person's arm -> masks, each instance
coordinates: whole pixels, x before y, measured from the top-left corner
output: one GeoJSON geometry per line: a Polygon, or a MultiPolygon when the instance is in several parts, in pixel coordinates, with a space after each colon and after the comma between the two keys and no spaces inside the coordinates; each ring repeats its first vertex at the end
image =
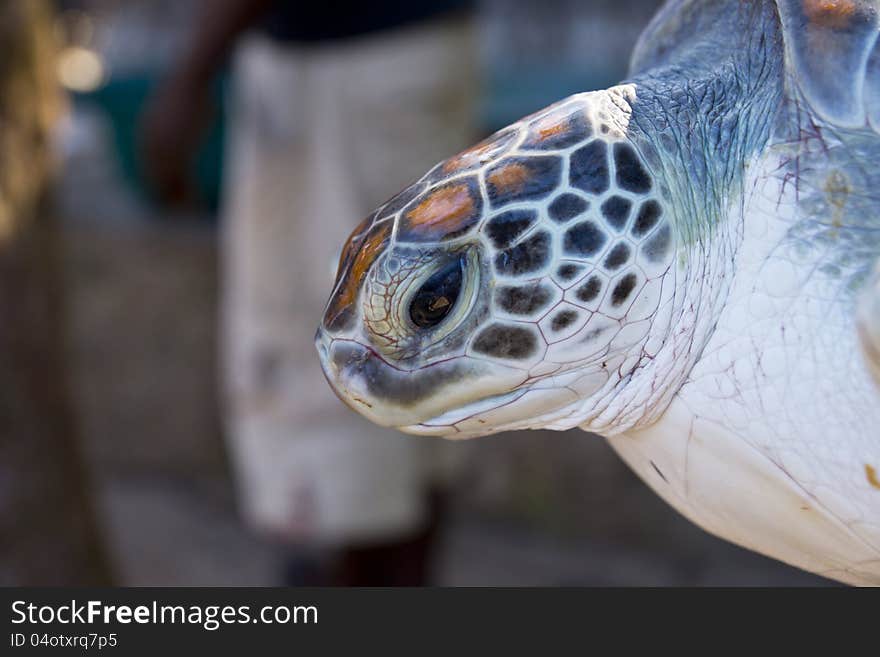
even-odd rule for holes
{"type": "Polygon", "coordinates": [[[270,6],[273,0],[202,0],[197,11],[196,24],[190,45],[185,51],[171,77],[186,83],[205,84],[210,82],[222,65],[236,39],[258,19],[270,6]]]}
{"type": "Polygon", "coordinates": [[[180,204],[192,201],[192,188],[189,173],[193,156],[210,116],[209,93],[211,83],[221,68],[237,38],[252,25],[268,8],[273,0],[202,0],[197,10],[189,43],[165,79],[148,100],[141,127],[141,152],[144,171],[156,194],[165,201],[180,204]]]}

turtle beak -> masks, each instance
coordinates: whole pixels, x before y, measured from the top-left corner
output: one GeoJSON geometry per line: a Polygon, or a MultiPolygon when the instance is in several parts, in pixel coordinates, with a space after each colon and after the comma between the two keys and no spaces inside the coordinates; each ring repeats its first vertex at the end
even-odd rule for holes
{"type": "Polygon", "coordinates": [[[355,411],[360,411],[352,403],[348,396],[342,393],[339,388],[339,384],[341,373],[339,365],[337,361],[330,357],[330,344],[332,339],[323,328],[319,328],[315,336],[315,344],[324,377],[336,396],[344,403],[355,411]]]}
{"type": "Polygon", "coordinates": [[[324,376],[336,396],[347,406],[356,412],[365,416],[373,422],[382,426],[396,426],[386,418],[394,416],[387,411],[376,413],[375,404],[366,388],[364,368],[369,362],[377,358],[374,352],[360,344],[349,340],[333,342],[333,338],[321,327],[314,338],[324,376]]]}
{"type": "Polygon", "coordinates": [[[327,375],[325,364],[327,361],[328,351],[330,339],[326,332],[323,328],[318,328],[314,339],[316,348],[326,377],[327,375]]]}

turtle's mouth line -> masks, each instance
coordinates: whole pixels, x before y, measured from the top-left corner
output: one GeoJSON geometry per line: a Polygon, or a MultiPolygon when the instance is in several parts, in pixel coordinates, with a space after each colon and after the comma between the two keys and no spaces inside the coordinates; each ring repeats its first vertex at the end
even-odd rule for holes
{"type": "Polygon", "coordinates": [[[322,372],[332,391],[346,406],[377,424],[407,433],[421,435],[462,436],[471,433],[471,426],[491,432],[508,420],[492,416],[493,412],[515,402],[529,391],[530,387],[522,388],[529,378],[521,371],[512,372],[516,376],[504,381],[503,375],[511,372],[493,372],[489,377],[484,370],[474,371],[467,368],[445,369],[468,356],[456,354],[411,370],[395,366],[370,346],[349,338],[330,338],[319,330],[316,340],[322,372]],[[334,345],[352,345],[351,349],[336,353],[332,351],[334,345]],[[412,402],[406,397],[412,395],[412,402]]]}
{"type": "MultiPolygon", "coordinates": [[[[526,389],[515,389],[508,392],[488,396],[462,406],[451,409],[433,417],[414,424],[396,427],[401,432],[418,435],[445,435],[453,439],[457,433],[463,433],[456,425],[482,414],[488,414],[502,407],[515,402],[528,392],[526,389]]],[[[490,422],[478,418],[478,422],[484,430],[491,428],[490,422]]]]}

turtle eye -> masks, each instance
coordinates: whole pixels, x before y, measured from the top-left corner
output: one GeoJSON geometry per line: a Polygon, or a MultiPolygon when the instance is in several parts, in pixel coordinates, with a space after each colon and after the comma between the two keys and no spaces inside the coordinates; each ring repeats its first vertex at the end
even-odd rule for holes
{"type": "Polygon", "coordinates": [[[412,321],[418,328],[431,328],[440,324],[453,308],[461,291],[465,258],[461,256],[450,261],[428,278],[415,294],[410,304],[409,313],[412,321]]]}

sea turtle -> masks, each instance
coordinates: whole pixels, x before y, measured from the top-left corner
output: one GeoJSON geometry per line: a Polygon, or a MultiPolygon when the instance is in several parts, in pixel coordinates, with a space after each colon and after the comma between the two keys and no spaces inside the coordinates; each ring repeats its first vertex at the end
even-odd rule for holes
{"type": "Polygon", "coordinates": [[[480,144],[439,164],[360,223],[343,249],[337,279],[316,339],[326,377],[342,400],[371,420],[413,434],[467,438],[511,429],[579,427],[602,435],[651,488],[696,524],[726,539],[822,575],[853,583],[880,584],[880,390],[870,371],[880,367],[880,283],[871,275],[880,254],[880,24],[877,3],[858,0],[672,0],[653,19],[634,48],[629,79],[606,90],[573,95],[498,132],[480,144]]]}

